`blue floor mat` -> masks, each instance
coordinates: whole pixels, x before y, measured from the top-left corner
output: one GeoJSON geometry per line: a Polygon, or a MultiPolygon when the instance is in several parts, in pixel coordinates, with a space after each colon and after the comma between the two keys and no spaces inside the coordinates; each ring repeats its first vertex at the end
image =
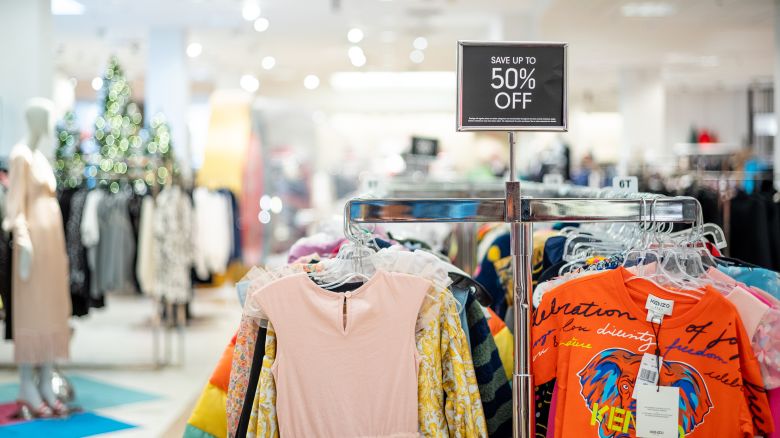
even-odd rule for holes
{"type": "Polygon", "coordinates": [[[0,427],[0,437],[5,438],[28,437],[65,438],[78,438],[119,431],[136,427],[136,426],[118,421],[92,413],[80,413],[73,415],[66,419],[55,419],[37,420],[0,427]]]}
{"type": "MultiPolygon", "coordinates": [[[[74,389],[76,397],[74,404],[86,411],[108,408],[132,403],[145,402],[160,399],[158,395],[111,384],[98,380],[78,375],[67,375],[74,389]]],[[[16,400],[18,393],[18,384],[14,383],[0,384],[0,402],[10,402],[16,400]]]]}

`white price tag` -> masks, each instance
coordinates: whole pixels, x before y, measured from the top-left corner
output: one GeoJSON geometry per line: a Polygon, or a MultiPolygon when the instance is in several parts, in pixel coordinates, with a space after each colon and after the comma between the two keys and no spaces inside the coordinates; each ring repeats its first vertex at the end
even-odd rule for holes
{"type": "Polygon", "coordinates": [[[636,436],[644,438],[677,438],[679,427],[679,387],[657,386],[638,386],[637,394],[636,423],[636,436]]]}
{"type": "Polygon", "coordinates": [[[637,399],[638,388],[641,386],[650,386],[655,387],[658,382],[659,374],[659,370],[658,366],[663,364],[663,358],[657,358],[657,356],[653,354],[649,354],[645,353],[642,358],[637,377],[636,377],[634,390],[632,394],[632,398],[637,399]]]}
{"type": "Polygon", "coordinates": [[[563,185],[564,181],[562,175],[558,174],[544,174],[542,180],[543,184],[554,185],[563,185]]]}
{"type": "Polygon", "coordinates": [[[650,294],[649,293],[646,302],[646,309],[648,310],[647,321],[659,323],[663,321],[663,316],[671,315],[673,310],[674,301],[662,299],[650,294]]]}
{"type": "Polygon", "coordinates": [[[617,190],[624,192],[631,193],[638,193],[638,178],[635,176],[629,176],[625,177],[614,177],[612,181],[612,187],[617,190]]]}

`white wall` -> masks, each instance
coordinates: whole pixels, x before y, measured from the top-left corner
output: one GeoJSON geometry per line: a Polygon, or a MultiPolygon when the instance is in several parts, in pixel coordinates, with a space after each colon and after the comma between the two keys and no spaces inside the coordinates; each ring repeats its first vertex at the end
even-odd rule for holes
{"type": "Polygon", "coordinates": [[[721,90],[702,91],[698,90],[666,90],[665,123],[666,127],[665,140],[667,145],[671,145],[688,142],[692,125],[699,129],[707,129],[715,132],[722,143],[728,143],[742,146],[746,144],[748,133],[747,91],[721,90]]]}
{"type": "Polygon", "coordinates": [[[0,155],[7,155],[12,147],[26,135],[26,125],[24,121],[24,113],[27,101],[34,97],[52,98],[53,78],[53,60],[50,0],[25,0],[23,1],[0,1],[0,155]]]}

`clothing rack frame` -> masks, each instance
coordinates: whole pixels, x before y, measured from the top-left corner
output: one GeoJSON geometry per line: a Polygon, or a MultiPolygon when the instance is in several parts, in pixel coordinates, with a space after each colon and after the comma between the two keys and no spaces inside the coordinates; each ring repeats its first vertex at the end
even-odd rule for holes
{"type": "Polygon", "coordinates": [[[510,160],[509,180],[505,184],[505,198],[451,198],[429,199],[401,198],[354,198],[345,205],[345,231],[351,230],[353,225],[373,223],[437,223],[504,222],[510,224],[510,254],[512,258],[514,331],[513,416],[513,438],[531,438],[535,437],[534,388],[531,360],[531,324],[532,282],[533,224],[548,222],[585,222],[592,223],[625,222],[643,223],[662,222],[695,224],[701,219],[701,207],[696,199],[689,197],[664,198],[648,194],[640,194],[632,198],[601,197],[615,192],[567,186],[558,187],[519,182],[516,171],[516,132],[509,132],[510,160]]]}

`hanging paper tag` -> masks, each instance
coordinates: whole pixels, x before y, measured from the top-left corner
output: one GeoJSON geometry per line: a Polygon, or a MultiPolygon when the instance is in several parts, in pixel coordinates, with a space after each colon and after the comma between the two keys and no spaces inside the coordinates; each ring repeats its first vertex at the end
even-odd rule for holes
{"type": "Polygon", "coordinates": [[[612,187],[617,190],[629,193],[638,193],[638,178],[635,176],[620,177],[616,176],[617,177],[613,177],[612,183],[612,187]]]}
{"type": "Polygon", "coordinates": [[[639,386],[637,391],[636,426],[636,436],[644,438],[678,438],[679,423],[679,388],[666,386],[639,386]]]}
{"type": "Polygon", "coordinates": [[[663,358],[657,358],[657,355],[645,353],[642,358],[639,370],[635,382],[634,390],[632,396],[636,400],[639,386],[655,386],[658,382],[659,373],[658,366],[663,364],[663,358]]]}
{"type": "Polygon", "coordinates": [[[664,315],[671,315],[673,310],[674,301],[662,299],[648,293],[646,304],[646,309],[648,310],[647,321],[659,323],[662,322],[664,315]]]}

